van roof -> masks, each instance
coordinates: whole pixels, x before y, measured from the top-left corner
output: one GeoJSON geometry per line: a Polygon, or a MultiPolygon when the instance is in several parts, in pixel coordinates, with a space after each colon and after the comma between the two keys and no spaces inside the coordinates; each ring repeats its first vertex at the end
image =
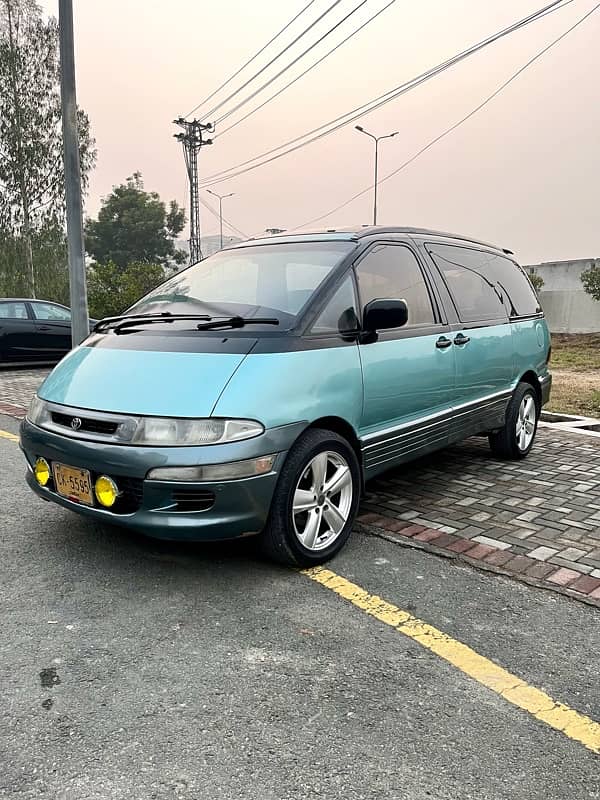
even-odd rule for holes
{"type": "Polygon", "coordinates": [[[234,245],[234,247],[245,246],[274,241],[285,242],[296,242],[322,240],[355,241],[376,235],[389,234],[401,234],[443,238],[464,241],[485,246],[512,255],[512,251],[469,236],[410,226],[384,226],[363,225],[310,230],[301,230],[297,232],[289,232],[285,231],[279,234],[251,238],[245,242],[234,245]]]}

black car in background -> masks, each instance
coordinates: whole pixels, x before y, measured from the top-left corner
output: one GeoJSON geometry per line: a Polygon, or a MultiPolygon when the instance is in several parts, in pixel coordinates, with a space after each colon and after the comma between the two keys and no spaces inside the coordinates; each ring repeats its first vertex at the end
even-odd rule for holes
{"type": "Polygon", "coordinates": [[[53,302],[34,299],[10,299],[0,298],[0,365],[35,363],[57,363],[71,348],[71,313],[69,308],[53,302]]]}

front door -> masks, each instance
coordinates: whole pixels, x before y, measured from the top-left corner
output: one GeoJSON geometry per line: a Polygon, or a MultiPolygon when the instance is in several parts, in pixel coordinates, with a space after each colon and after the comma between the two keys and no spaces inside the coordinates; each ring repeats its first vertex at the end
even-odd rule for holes
{"type": "Polygon", "coordinates": [[[0,362],[21,362],[33,360],[36,356],[35,343],[35,322],[29,318],[26,302],[15,300],[2,300],[0,304],[0,362]]]}
{"type": "Polygon", "coordinates": [[[441,307],[437,302],[429,276],[424,270],[412,248],[404,244],[384,243],[372,246],[355,266],[361,307],[374,299],[391,298],[406,300],[408,308],[408,324],[401,328],[378,332],[376,341],[360,344],[364,391],[363,410],[360,431],[365,468],[368,477],[391,466],[447,445],[455,390],[455,350],[451,342],[451,331],[441,307]]]}
{"type": "Polygon", "coordinates": [[[498,255],[472,247],[441,244],[429,244],[427,249],[441,273],[456,309],[458,320],[453,326],[452,337],[456,360],[456,413],[452,439],[458,440],[470,434],[500,426],[504,421],[504,413],[512,391],[513,371],[513,342],[507,294],[501,282],[494,280],[493,264],[498,255]]]}

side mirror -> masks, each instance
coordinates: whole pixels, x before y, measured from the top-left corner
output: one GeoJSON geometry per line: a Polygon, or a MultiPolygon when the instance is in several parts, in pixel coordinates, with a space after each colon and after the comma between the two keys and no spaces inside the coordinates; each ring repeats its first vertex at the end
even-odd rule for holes
{"type": "Polygon", "coordinates": [[[406,302],[401,299],[374,299],[365,306],[363,313],[363,331],[374,332],[379,330],[397,328],[405,325],[408,321],[408,308],[406,302]]]}

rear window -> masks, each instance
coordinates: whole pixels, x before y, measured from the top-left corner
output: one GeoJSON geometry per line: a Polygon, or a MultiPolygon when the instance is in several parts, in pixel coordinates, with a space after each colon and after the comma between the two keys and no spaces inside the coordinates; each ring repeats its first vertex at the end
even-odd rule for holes
{"type": "Polygon", "coordinates": [[[428,249],[435,262],[445,277],[458,311],[463,321],[482,321],[506,317],[516,317],[533,315],[540,312],[538,299],[524,271],[514,262],[508,258],[499,254],[460,246],[429,244],[428,249]]]}

